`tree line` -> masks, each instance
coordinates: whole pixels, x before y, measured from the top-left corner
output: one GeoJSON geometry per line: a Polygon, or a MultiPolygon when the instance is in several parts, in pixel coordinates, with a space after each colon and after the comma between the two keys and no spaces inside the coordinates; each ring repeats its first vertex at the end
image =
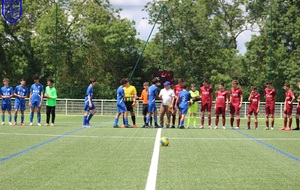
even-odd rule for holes
{"type": "MultiPolygon", "coordinates": [[[[272,80],[275,88],[278,92],[278,101],[284,101],[284,93],[283,86],[285,82],[289,82],[295,92],[300,73],[299,49],[300,39],[300,1],[288,0],[231,0],[174,0],[165,3],[173,24],[168,20],[167,13],[163,12],[159,20],[165,18],[164,27],[159,23],[159,32],[149,42],[134,72],[131,82],[140,92],[143,82],[151,80],[153,71],[165,69],[175,71],[175,81],[179,78],[184,78],[187,82],[199,85],[204,78],[208,79],[216,91],[221,80],[229,88],[232,80],[238,79],[246,97],[250,91],[250,87],[254,85],[259,86],[259,92],[262,93],[267,80],[272,80]],[[237,39],[245,30],[255,30],[260,33],[253,36],[250,42],[246,42],[247,52],[242,56],[237,49],[237,39]],[[164,66],[162,62],[162,44],[163,40],[165,49],[164,54],[164,66]]],[[[20,21],[12,25],[7,24],[4,19],[0,19],[0,74],[2,78],[8,77],[13,86],[18,84],[21,78],[25,78],[30,85],[33,74],[40,74],[42,83],[46,84],[46,78],[55,76],[57,90],[60,98],[82,98],[88,85],[88,80],[91,76],[97,79],[95,98],[114,98],[121,78],[129,77],[142,51],[145,41],[136,38],[137,33],[134,26],[135,22],[120,17],[120,9],[114,9],[108,0],[66,0],[59,2],[57,14],[54,0],[23,0],[23,15],[20,21]],[[58,20],[57,29],[57,45],[55,40],[56,22],[56,15],[58,20]],[[54,57],[57,49],[57,63],[54,57]]],[[[149,22],[154,24],[162,5],[152,0],[143,9],[149,13],[149,22]]]]}

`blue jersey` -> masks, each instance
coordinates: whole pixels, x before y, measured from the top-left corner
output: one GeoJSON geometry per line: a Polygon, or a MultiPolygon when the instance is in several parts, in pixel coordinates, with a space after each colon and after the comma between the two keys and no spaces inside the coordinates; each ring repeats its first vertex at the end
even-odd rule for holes
{"type": "MultiPolygon", "coordinates": [[[[7,86],[3,86],[1,89],[1,95],[4,96],[9,96],[13,95],[14,91],[13,93],[13,88],[9,86],[5,87],[7,86]]],[[[2,104],[11,104],[11,98],[2,98],[2,104]]]]}
{"type": "Polygon", "coordinates": [[[33,84],[30,89],[31,94],[32,92],[31,100],[32,102],[36,101],[40,101],[41,99],[41,93],[45,92],[44,91],[44,88],[42,84],[38,83],[40,84],[33,84]]]}
{"type": "Polygon", "coordinates": [[[88,101],[88,96],[90,96],[90,98],[91,102],[93,97],[94,91],[94,90],[92,86],[89,86],[86,91],[85,98],[85,102],[88,101]]]}
{"type": "MultiPolygon", "coordinates": [[[[24,86],[24,88],[22,85],[18,85],[18,87],[17,85],[14,91],[14,93],[21,96],[26,96],[27,98],[28,94],[28,88],[24,86]]],[[[16,97],[16,100],[25,101],[25,98],[16,97]]]]}
{"type": "Polygon", "coordinates": [[[179,108],[188,108],[188,104],[190,100],[191,96],[189,92],[185,90],[184,90],[180,92],[179,93],[179,108]]]}
{"type": "Polygon", "coordinates": [[[124,98],[125,94],[124,90],[122,86],[120,86],[117,90],[117,104],[120,104],[124,102],[124,98]]]}
{"type": "Polygon", "coordinates": [[[158,87],[154,85],[153,85],[149,87],[148,92],[148,104],[155,103],[155,100],[158,94],[158,87]]]}

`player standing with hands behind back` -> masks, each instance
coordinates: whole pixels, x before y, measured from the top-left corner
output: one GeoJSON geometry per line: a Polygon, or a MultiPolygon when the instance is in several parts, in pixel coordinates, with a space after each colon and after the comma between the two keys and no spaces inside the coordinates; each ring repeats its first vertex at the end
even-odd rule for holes
{"type": "Polygon", "coordinates": [[[203,80],[203,85],[200,89],[201,103],[201,124],[200,129],[203,129],[204,127],[204,119],[205,111],[207,111],[208,115],[208,128],[211,129],[211,109],[212,105],[213,91],[212,87],[208,84],[208,80],[206,79],[203,80]]]}
{"type": "Polygon", "coordinates": [[[256,86],[252,86],[251,89],[252,90],[249,96],[248,101],[250,101],[250,105],[248,111],[248,118],[247,127],[248,131],[250,129],[251,117],[252,113],[254,113],[255,121],[255,129],[258,129],[258,123],[257,116],[259,111],[260,103],[260,95],[257,91],[257,87],[256,86]]]}
{"type": "Polygon", "coordinates": [[[39,83],[39,79],[40,79],[38,75],[34,75],[33,80],[34,80],[34,84],[32,85],[30,89],[29,106],[31,107],[30,116],[30,124],[28,125],[32,126],[32,124],[34,116],[34,111],[36,107],[38,126],[41,126],[40,121],[41,123],[41,116],[40,111],[42,104],[44,91],[44,87],[43,85],[39,83]]]}
{"type": "Polygon", "coordinates": [[[275,129],[274,128],[274,123],[275,119],[274,114],[275,109],[276,95],[276,91],[272,86],[272,81],[268,81],[266,84],[266,87],[264,91],[266,103],[265,107],[266,121],[266,126],[265,130],[269,130],[269,118],[270,114],[272,118],[271,125],[271,130],[275,129]]]}
{"type": "Polygon", "coordinates": [[[13,88],[8,85],[9,83],[9,79],[5,78],[4,77],[3,82],[4,86],[1,88],[1,92],[2,102],[2,121],[1,125],[4,125],[5,123],[5,111],[7,110],[9,116],[8,117],[9,121],[9,125],[12,125],[11,120],[11,97],[12,97],[14,93],[13,88]]]}
{"type": "Polygon", "coordinates": [[[294,102],[295,97],[292,91],[291,89],[290,91],[290,84],[286,83],[284,86],[284,90],[286,91],[285,95],[286,95],[284,106],[284,126],[279,130],[291,130],[292,120],[293,100],[294,102]],[[288,125],[287,127],[287,122],[289,119],[288,125]]]}
{"type": "Polygon", "coordinates": [[[54,126],[55,118],[55,111],[57,95],[56,88],[52,85],[54,84],[54,80],[52,78],[48,78],[47,80],[47,84],[48,86],[46,88],[44,97],[47,98],[46,103],[46,126],[50,125],[49,124],[50,118],[50,113],[52,116],[51,126],[54,126]]]}
{"type": "Polygon", "coordinates": [[[14,107],[15,107],[14,118],[14,125],[17,125],[17,120],[18,112],[20,109],[21,113],[21,126],[24,126],[24,112],[26,108],[26,101],[25,99],[28,95],[28,88],[24,85],[26,85],[26,83],[25,79],[22,78],[20,82],[20,85],[16,86],[14,93],[15,98],[15,102],[14,107]]]}
{"type": "Polygon", "coordinates": [[[231,93],[230,100],[230,111],[231,117],[230,119],[231,129],[233,129],[234,117],[235,114],[236,116],[236,129],[239,129],[240,123],[240,109],[242,105],[243,96],[242,95],[242,89],[238,87],[239,82],[237,80],[233,80],[232,83],[231,93]]]}

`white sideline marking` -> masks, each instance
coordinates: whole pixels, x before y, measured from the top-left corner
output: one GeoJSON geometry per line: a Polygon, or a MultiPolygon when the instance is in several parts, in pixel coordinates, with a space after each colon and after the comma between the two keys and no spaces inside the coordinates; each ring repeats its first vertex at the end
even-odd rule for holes
{"type": "Polygon", "coordinates": [[[151,163],[147,180],[146,188],[144,189],[149,190],[155,190],[156,188],[156,182],[158,166],[159,155],[160,147],[160,141],[161,133],[162,129],[160,127],[157,131],[154,147],[153,153],[151,161],[151,163]]]}
{"type": "MultiPolygon", "coordinates": [[[[124,136],[98,136],[78,135],[69,135],[64,138],[94,138],[113,139],[152,139],[155,137],[150,137],[124,136]]],[[[204,140],[223,141],[250,141],[253,139],[247,138],[212,138],[206,137],[208,138],[172,138],[172,140],[204,140]]],[[[39,134],[19,133],[5,133],[1,132],[0,135],[7,135],[26,136],[31,136],[50,137],[55,137],[60,136],[62,135],[48,134],[39,134]]],[[[300,138],[257,138],[258,140],[267,141],[300,141],[300,138]]]]}

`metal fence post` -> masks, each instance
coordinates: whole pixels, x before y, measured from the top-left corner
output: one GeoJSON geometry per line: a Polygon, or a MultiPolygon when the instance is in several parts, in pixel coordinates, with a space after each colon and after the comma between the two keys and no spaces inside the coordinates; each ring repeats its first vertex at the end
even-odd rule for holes
{"type": "Polygon", "coordinates": [[[68,99],[66,99],[65,104],[65,115],[68,115],[68,104],[67,106],[68,102],[68,99]]]}
{"type": "Polygon", "coordinates": [[[101,115],[105,114],[103,112],[104,103],[104,100],[101,100],[101,115]]]}

